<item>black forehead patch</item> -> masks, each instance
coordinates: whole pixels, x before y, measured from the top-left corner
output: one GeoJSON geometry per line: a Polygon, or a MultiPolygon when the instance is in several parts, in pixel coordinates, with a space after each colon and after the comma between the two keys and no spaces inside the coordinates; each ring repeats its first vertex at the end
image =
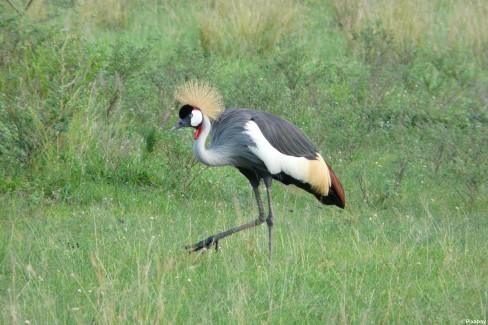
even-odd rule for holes
{"type": "Polygon", "coordinates": [[[192,112],[193,108],[191,105],[185,105],[181,107],[179,111],[179,117],[182,119],[189,115],[192,112]]]}

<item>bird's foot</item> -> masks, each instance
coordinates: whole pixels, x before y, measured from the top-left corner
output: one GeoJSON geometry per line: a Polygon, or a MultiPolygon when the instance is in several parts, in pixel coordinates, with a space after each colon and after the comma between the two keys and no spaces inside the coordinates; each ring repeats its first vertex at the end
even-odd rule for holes
{"type": "Polygon", "coordinates": [[[219,248],[218,244],[218,240],[213,236],[210,236],[210,237],[195,244],[191,245],[186,245],[185,247],[188,251],[190,253],[199,251],[203,249],[208,249],[213,245],[215,245],[215,249],[217,252],[219,248]]]}

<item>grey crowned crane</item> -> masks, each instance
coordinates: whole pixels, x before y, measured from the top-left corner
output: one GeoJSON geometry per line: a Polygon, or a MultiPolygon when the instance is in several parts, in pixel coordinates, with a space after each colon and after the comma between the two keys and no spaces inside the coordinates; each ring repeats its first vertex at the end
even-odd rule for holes
{"type": "Polygon", "coordinates": [[[193,152],[197,160],[209,166],[234,166],[248,179],[253,189],[258,208],[259,215],[257,219],[242,225],[214,235],[195,244],[186,246],[190,253],[214,246],[217,251],[219,240],[232,234],[267,222],[269,233],[269,255],[271,259],[273,236],[273,211],[271,193],[271,184],[273,179],[287,185],[294,185],[314,195],[322,204],[335,205],[341,208],[345,208],[345,194],[340,181],[308,138],[293,124],[279,117],[260,111],[245,109],[224,109],[222,98],[218,91],[205,83],[190,81],[178,88],[175,93],[175,97],[182,105],[179,111],[180,120],[175,124],[172,130],[188,127],[195,129],[193,148],[193,152]],[[259,190],[260,181],[263,181],[267,192],[268,212],[266,217],[259,190]],[[206,141],[209,136],[211,138],[206,148],[206,141]]]}

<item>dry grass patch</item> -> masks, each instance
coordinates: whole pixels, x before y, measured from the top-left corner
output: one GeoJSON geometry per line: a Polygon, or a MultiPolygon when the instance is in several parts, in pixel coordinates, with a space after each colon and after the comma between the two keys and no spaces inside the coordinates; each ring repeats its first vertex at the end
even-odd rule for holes
{"type": "Polygon", "coordinates": [[[300,8],[299,4],[292,0],[234,0],[230,1],[222,0],[215,0],[202,5],[198,5],[196,8],[201,45],[206,52],[218,52],[224,55],[233,56],[243,56],[268,53],[272,51],[282,39],[293,33],[296,29],[300,8]]]}
{"type": "Polygon", "coordinates": [[[475,55],[483,59],[488,49],[488,2],[480,0],[465,1],[451,0],[439,0],[433,1],[411,0],[332,0],[336,21],[340,28],[347,33],[350,37],[371,25],[377,21],[381,21],[382,26],[393,35],[400,45],[407,46],[412,43],[416,45],[431,45],[434,49],[446,46],[457,48],[470,48],[475,55]]]}
{"type": "Polygon", "coordinates": [[[81,0],[76,2],[76,17],[72,18],[84,23],[87,29],[93,29],[99,27],[106,27],[116,29],[123,28],[127,26],[129,20],[130,8],[131,3],[123,0],[105,0],[101,1],[93,0],[81,0]]]}

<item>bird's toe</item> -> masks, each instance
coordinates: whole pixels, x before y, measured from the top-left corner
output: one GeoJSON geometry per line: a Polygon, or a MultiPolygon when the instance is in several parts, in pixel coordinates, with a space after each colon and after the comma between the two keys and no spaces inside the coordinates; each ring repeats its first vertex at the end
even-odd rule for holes
{"type": "Polygon", "coordinates": [[[210,236],[210,237],[195,244],[191,245],[186,245],[185,248],[190,253],[199,251],[203,249],[207,249],[211,248],[212,245],[215,245],[215,249],[218,251],[219,246],[218,245],[218,241],[214,236],[210,236]]]}

